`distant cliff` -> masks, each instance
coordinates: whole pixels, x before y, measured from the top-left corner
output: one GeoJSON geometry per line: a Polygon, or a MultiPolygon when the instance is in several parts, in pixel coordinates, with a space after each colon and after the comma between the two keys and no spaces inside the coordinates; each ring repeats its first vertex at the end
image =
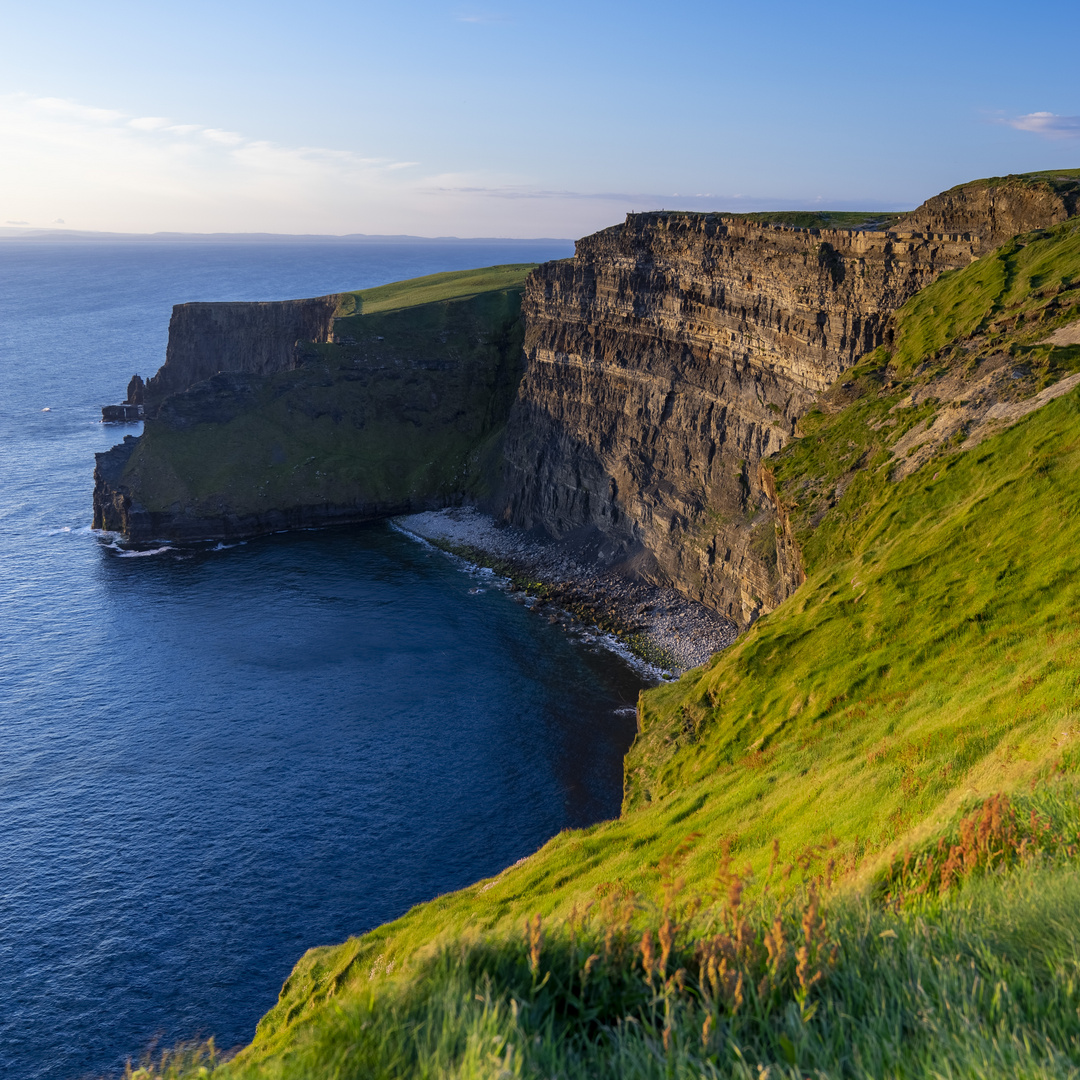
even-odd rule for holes
{"type": "Polygon", "coordinates": [[[308,343],[325,343],[332,338],[334,318],[342,299],[338,294],[311,299],[274,302],[188,303],[175,306],[171,317],[165,363],[146,384],[145,403],[148,411],[155,411],[162,401],[222,372],[267,375],[297,367],[299,347],[308,343]]]}
{"type": "Polygon", "coordinates": [[[574,260],[542,265],[527,281],[523,304],[527,365],[508,431],[506,521],[561,537],[583,529],[596,529],[619,545],[630,567],[667,583],[746,624],[790,595],[802,580],[800,559],[758,464],[796,435],[798,422],[819,393],[860,357],[888,339],[890,314],[945,270],[963,267],[1008,236],[1052,224],[1075,211],[1075,190],[1011,179],[970,185],[931,199],[888,232],[791,228],[717,214],[662,213],[630,214],[625,223],[579,241],[574,260]]]}
{"type": "Polygon", "coordinates": [[[502,268],[477,277],[475,273],[436,275],[387,298],[385,288],[371,290],[377,302],[365,303],[366,292],[276,304],[184,304],[174,309],[166,364],[148,383],[145,432],[96,457],[94,526],[124,533],[133,540],[238,537],[302,527],[359,521],[490,498],[500,478],[502,434],[522,368],[521,284],[530,267],[502,268]]]}

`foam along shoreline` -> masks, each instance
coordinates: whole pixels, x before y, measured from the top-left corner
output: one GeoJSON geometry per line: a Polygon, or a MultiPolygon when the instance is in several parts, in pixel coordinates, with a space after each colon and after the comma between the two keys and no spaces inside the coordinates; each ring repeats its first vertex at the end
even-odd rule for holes
{"type": "Polygon", "coordinates": [[[491,568],[534,597],[534,606],[538,603],[564,610],[584,624],[593,626],[606,645],[634,664],[643,664],[654,677],[670,677],[702,664],[736,639],[737,625],[718,613],[667,588],[580,563],[559,544],[509,526],[499,525],[490,517],[468,506],[395,517],[390,526],[478,565],[491,568]]]}

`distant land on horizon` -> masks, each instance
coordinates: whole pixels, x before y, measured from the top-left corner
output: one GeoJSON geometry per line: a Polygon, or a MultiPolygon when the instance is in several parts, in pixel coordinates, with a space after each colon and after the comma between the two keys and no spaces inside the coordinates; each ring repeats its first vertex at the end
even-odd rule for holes
{"type": "Polygon", "coordinates": [[[177,232],[133,233],[16,226],[0,226],[0,241],[28,240],[46,242],[74,241],[95,242],[147,242],[292,243],[476,243],[518,245],[525,243],[572,243],[574,238],[544,237],[517,238],[501,237],[464,237],[446,236],[430,237],[405,234],[301,234],[254,232],[224,233],[195,233],[177,232]]]}

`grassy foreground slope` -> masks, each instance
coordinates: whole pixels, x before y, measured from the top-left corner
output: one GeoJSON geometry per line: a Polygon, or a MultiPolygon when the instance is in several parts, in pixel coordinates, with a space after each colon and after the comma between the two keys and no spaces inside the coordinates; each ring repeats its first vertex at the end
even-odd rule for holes
{"type": "Polygon", "coordinates": [[[627,760],[625,809],[619,820],[564,834],[499,877],[426,904],[361,938],[305,954],[249,1047],[223,1069],[229,1076],[334,1077],[477,1076],[1079,1076],[1080,1070],[1080,500],[1080,388],[1020,415],[1080,368],[1080,347],[1060,332],[1080,319],[1080,225],[1074,222],[1015,242],[920,292],[896,317],[892,346],[863,359],[804,421],[805,435],[768,463],[791,530],[802,548],[808,578],[797,594],[709,664],[641,697],[639,737],[627,760]]]}

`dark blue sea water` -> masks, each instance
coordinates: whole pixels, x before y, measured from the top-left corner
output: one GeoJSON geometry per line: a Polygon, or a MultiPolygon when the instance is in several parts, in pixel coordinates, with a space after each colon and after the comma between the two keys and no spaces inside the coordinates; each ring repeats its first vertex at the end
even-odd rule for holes
{"type": "Polygon", "coordinates": [[[158,1038],[162,1045],[210,1034],[224,1047],[247,1041],[298,956],[310,945],[336,942],[404,912],[410,905],[500,870],[562,828],[616,815],[639,678],[606,653],[591,653],[495,588],[482,591],[468,570],[380,525],[270,537],[222,551],[209,545],[132,558],[89,531],[93,457],[125,431],[99,423],[101,404],[120,399],[131,373],[151,374],[163,359],[170,306],[184,300],[268,299],[322,294],[446,269],[564,256],[569,246],[45,244],[8,243],[0,254],[0,1077],[62,1079],[112,1073],[158,1038]]]}

